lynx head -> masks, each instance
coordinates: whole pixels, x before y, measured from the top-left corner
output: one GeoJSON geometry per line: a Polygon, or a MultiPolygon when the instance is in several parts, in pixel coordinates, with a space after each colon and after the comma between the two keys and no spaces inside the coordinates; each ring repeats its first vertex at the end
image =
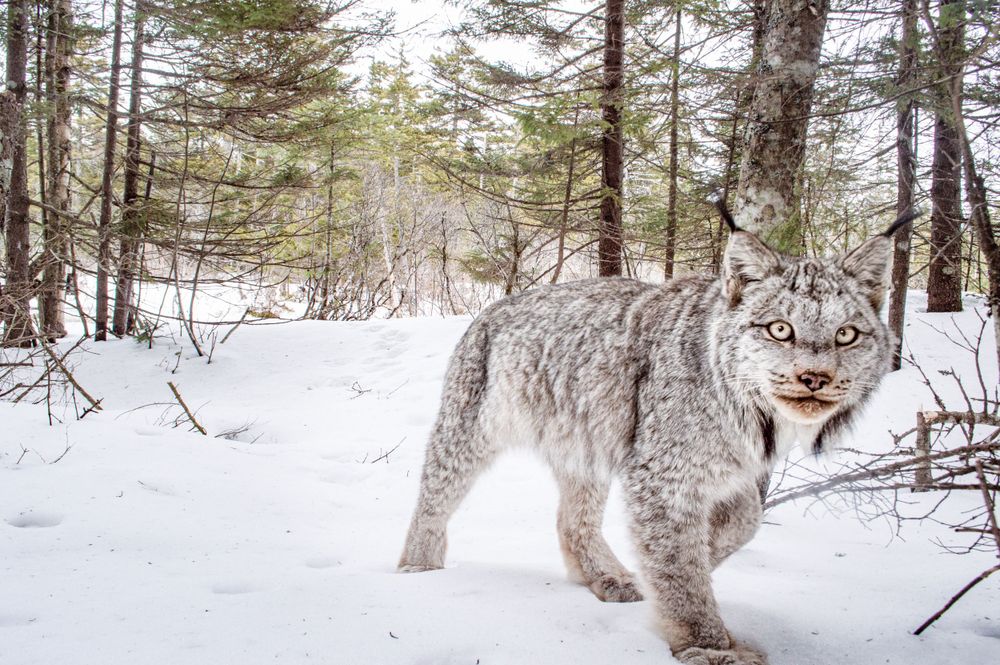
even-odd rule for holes
{"type": "Polygon", "coordinates": [[[751,398],[768,416],[775,416],[817,433],[812,447],[819,453],[838,431],[849,425],[855,410],[868,398],[889,366],[892,337],[878,316],[889,282],[892,232],[914,217],[900,218],[886,233],[870,239],[845,255],[819,259],[787,256],[774,251],[752,234],[734,227],[726,210],[720,208],[733,230],[723,261],[723,292],[728,301],[728,310],[716,333],[723,379],[751,398]]]}

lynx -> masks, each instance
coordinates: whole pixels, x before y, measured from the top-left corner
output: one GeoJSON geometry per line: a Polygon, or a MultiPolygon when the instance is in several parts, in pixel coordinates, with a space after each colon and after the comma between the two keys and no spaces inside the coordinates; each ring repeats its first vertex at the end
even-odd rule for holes
{"type": "Polygon", "coordinates": [[[722,623],[710,582],[711,570],[751,538],[761,521],[760,483],[796,441],[818,452],[830,448],[851,422],[888,368],[891,337],[878,315],[887,287],[891,234],[913,215],[901,217],[889,230],[840,257],[817,259],[783,256],[735,224],[722,205],[719,209],[732,231],[724,256],[721,278],[691,275],[656,286],[625,279],[586,280],[522,292],[491,305],[470,326],[452,356],[446,376],[440,411],[428,444],[418,500],[398,569],[409,573],[444,567],[447,522],[480,472],[508,446],[530,445],[550,464],[559,485],[558,536],[568,572],[604,602],[631,602],[644,598],[634,575],[619,562],[600,532],[611,477],[621,476],[645,583],[670,650],[681,662],[700,665],[761,665],[766,656],[734,640],[722,623]]]}

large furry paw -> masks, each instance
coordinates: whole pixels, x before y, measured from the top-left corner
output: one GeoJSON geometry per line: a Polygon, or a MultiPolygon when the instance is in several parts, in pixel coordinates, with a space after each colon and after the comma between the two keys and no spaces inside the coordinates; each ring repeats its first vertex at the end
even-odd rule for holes
{"type": "Polygon", "coordinates": [[[602,576],[588,586],[602,602],[635,602],[644,600],[633,579],[626,577],[616,576],[608,574],[602,576]]]}
{"type": "Polygon", "coordinates": [[[677,660],[686,665],[769,665],[765,655],[743,646],[737,646],[732,649],[724,650],[719,650],[696,647],[690,647],[676,654],[677,660]]]}
{"type": "Polygon", "coordinates": [[[403,563],[401,562],[398,567],[398,572],[407,573],[412,573],[425,572],[435,570],[439,570],[444,567],[431,564],[419,564],[403,563]]]}

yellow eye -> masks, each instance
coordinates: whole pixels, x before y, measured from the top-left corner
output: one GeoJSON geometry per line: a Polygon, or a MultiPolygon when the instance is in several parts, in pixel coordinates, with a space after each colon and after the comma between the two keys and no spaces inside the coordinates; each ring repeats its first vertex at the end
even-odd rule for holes
{"type": "Polygon", "coordinates": [[[837,330],[835,338],[836,344],[839,346],[846,346],[851,344],[858,338],[859,332],[854,326],[844,326],[837,330]]]}
{"type": "Polygon", "coordinates": [[[794,336],[794,332],[792,327],[788,322],[778,320],[768,324],[766,328],[769,335],[774,339],[778,341],[786,341],[791,340],[794,336]]]}

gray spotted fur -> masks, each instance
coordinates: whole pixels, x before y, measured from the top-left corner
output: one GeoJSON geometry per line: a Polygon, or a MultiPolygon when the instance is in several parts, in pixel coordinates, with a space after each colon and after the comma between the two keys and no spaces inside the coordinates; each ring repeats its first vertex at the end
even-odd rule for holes
{"type": "Polygon", "coordinates": [[[532,446],[551,466],[561,490],[557,529],[568,571],[604,601],[633,601],[643,599],[634,576],[617,560],[600,532],[611,477],[621,476],[645,582],[670,649],[682,662],[701,665],[765,664],[765,656],[733,640],[722,623],[710,583],[711,570],[752,537],[762,518],[758,485],[794,441],[819,448],[831,445],[888,368],[890,338],[878,315],[886,285],[890,239],[876,236],[844,258],[802,259],[777,255],[750,234],[738,230],[730,238],[721,279],[693,275],[658,286],[622,279],[588,280],[530,290],[494,304],[473,322],[453,354],[446,377],[440,412],[428,445],[418,501],[399,566],[404,572],[437,569],[444,566],[447,522],[478,475],[505,447],[532,446]],[[795,340],[780,343],[768,335],[765,325],[778,319],[793,324],[795,340]],[[841,348],[833,343],[837,330],[848,323],[862,332],[854,344],[841,348]],[[823,372],[832,380],[814,394],[798,378],[804,372],[823,372]],[[826,401],[795,400],[807,394],[826,401]]]}

